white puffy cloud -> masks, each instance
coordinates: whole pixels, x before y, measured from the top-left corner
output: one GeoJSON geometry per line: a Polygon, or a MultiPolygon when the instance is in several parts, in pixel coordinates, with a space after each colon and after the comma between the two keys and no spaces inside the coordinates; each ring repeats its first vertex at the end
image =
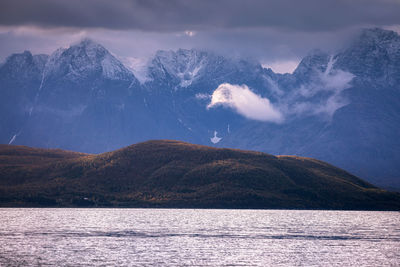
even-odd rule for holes
{"type": "Polygon", "coordinates": [[[279,99],[278,104],[272,104],[269,100],[258,95],[253,92],[245,85],[233,85],[228,83],[224,83],[218,86],[211,96],[197,96],[198,99],[206,99],[210,97],[211,101],[207,108],[212,108],[216,106],[222,106],[230,108],[249,119],[279,123],[283,122],[284,118],[292,116],[301,116],[316,115],[330,120],[337,109],[349,104],[349,100],[341,93],[346,89],[351,88],[351,82],[354,77],[352,73],[347,72],[334,68],[335,61],[332,56],[324,71],[315,70],[312,78],[309,82],[291,90],[282,90],[277,83],[265,77],[269,83],[271,92],[279,99]]]}
{"type": "Polygon", "coordinates": [[[278,123],[282,122],[284,118],[280,111],[274,107],[272,103],[266,98],[261,97],[253,92],[245,85],[234,85],[227,83],[223,83],[214,91],[211,97],[211,101],[207,108],[212,108],[218,106],[222,106],[231,108],[240,114],[247,118],[254,120],[262,121],[266,121],[278,123]]]}

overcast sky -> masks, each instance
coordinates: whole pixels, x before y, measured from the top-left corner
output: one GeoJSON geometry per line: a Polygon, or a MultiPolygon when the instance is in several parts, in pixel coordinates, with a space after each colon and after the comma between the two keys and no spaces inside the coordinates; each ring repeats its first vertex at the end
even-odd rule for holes
{"type": "Polygon", "coordinates": [[[254,58],[280,72],[291,71],[305,54],[315,48],[331,51],[339,48],[361,28],[372,27],[381,27],[400,31],[400,0],[176,0],[34,0],[0,0],[0,59],[4,60],[9,54],[30,49],[33,53],[50,53],[59,47],[65,47],[85,37],[89,37],[102,44],[112,52],[121,58],[144,59],[152,55],[156,50],[163,49],[192,48],[206,49],[229,55],[254,58]]]}

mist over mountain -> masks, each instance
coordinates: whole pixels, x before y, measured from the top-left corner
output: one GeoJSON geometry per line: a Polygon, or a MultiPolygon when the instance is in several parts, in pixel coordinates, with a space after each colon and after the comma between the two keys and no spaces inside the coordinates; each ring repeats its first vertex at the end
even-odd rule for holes
{"type": "Polygon", "coordinates": [[[313,157],[333,164],[381,186],[400,188],[400,36],[394,32],[380,29],[366,29],[361,32],[349,46],[333,54],[328,54],[322,50],[312,51],[300,63],[292,74],[278,74],[256,62],[244,59],[224,57],[211,52],[195,50],[158,51],[146,67],[146,79],[138,80],[133,73],[100,44],[88,39],[64,49],[59,49],[50,55],[33,55],[28,51],[10,56],[0,67],[0,143],[25,145],[48,148],[59,148],[91,153],[105,152],[134,143],[151,139],[176,139],[198,144],[255,150],[275,154],[286,154],[313,157]]]}

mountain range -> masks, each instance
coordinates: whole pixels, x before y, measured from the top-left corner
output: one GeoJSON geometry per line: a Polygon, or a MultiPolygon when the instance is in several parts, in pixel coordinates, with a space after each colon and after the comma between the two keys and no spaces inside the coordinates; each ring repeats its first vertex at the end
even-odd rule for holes
{"type": "Polygon", "coordinates": [[[174,139],[204,145],[262,151],[270,154],[303,156],[317,158],[344,169],[377,185],[389,188],[400,189],[400,37],[396,32],[380,29],[365,29],[352,42],[333,54],[318,50],[311,51],[291,74],[278,74],[252,60],[225,57],[212,52],[180,49],[176,51],[158,51],[148,64],[145,71],[145,79],[138,80],[132,71],[100,44],[88,39],[56,51],[50,55],[33,55],[28,51],[10,56],[0,66],[0,143],[50,148],[59,148],[89,153],[100,153],[151,139],[174,139]]]}

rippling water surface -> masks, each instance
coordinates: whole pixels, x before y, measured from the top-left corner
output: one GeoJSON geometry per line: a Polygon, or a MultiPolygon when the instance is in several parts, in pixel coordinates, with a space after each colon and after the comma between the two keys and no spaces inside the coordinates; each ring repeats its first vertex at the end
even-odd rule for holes
{"type": "Polygon", "coordinates": [[[26,266],[33,265],[76,266],[109,265],[128,266],[202,265],[217,266],[223,265],[236,266],[355,266],[400,266],[400,213],[396,212],[310,211],[276,210],[250,210],[128,209],[0,209],[0,266],[26,266]]]}

